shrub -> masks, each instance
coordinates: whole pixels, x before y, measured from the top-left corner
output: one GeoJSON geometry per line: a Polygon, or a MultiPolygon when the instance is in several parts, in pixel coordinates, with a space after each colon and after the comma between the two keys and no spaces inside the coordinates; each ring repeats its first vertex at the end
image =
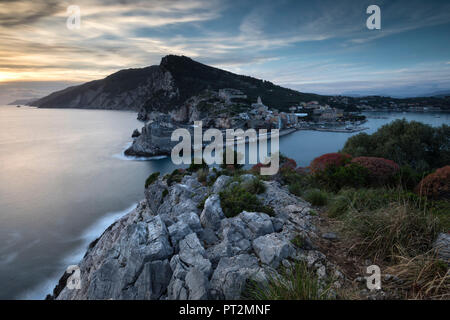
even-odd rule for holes
{"type": "Polygon", "coordinates": [[[269,165],[265,165],[261,163],[256,163],[258,164],[253,165],[251,169],[250,168],[250,172],[256,174],[260,174],[262,166],[263,167],[269,167],[269,165]]]}
{"type": "Polygon", "coordinates": [[[281,154],[280,155],[280,161],[279,165],[280,169],[287,169],[294,170],[296,169],[297,165],[296,161],[281,154]]]}
{"type": "Polygon", "coordinates": [[[297,262],[291,267],[281,267],[278,275],[268,274],[267,281],[262,282],[252,281],[246,287],[242,298],[256,300],[321,300],[330,298],[330,283],[323,288],[320,288],[318,278],[314,272],[308,269],[307,264],[303,262],[297,262]]]}
{"type": "Polygon", "coordinates": [[[450,199],[450,165],[449,165],[442,168],[438,169],[433,173],[430,174],[423,179],[416,188],[416,193],[426,196],[433,199],[450,199]]]}
{"type": "Polygon", "coordinates": [[[173,184],[174,182],[179,183],[181,182],[183,177],[185,176],[186,172],[184,169],[175,169],[172,173],[165,176],[166,180],[167,178],[167,183],[169,186],[173,184]]]}
{"type": "Polygon", "coordinates": [[[274,211],[271,207],[263,205],[260,200],[255,194],[251,193],[242,186],[238,184],[219,193],[221,201],[221,206],[225,216],[229,218],[237,215],[243,211],[262,212],[272,216],[274,215],[274,211]]]}
{"type": "Polygon", "coordinates": [[[313,177],[319,184],[327,189],[334,191],[338,191],[344,187],[362,187],[368,185],[368,174],[367,169],[363,167],[356,163],[350,163],[346,165],[338,167],[334,166],[330,166],[323,171],[317,172],[313,177]]]}
{"type": "Polygon", "coordinates": [[[424,175],[420,173],[409,165],[405,165],[400,167],[400,169],[396,175],[395,179],[401,187],[407,190],[414,190],[415,188],[424,176],[424,175]]]}
{"type": "Polygon", "coordinates": [[[302,196],[304,190],[302,184],[299,182],[295,182],[291,184],[288,187],[289,192],[297,196],[302,196]]]}
{"type": "Polygon", "coordinates": [[[321,206],[326,205],[328,200],[328,196],[325,192],[315,189],[307,192],[304,198],[304,199],[312,204],[312,205],[317,206],[321,206]]]}
{"type": "Polygon", "coordinates": [[[339,167],[344,165],[350,161],[351,157],[350,155],[343,153],[328,153],[316,158],[311,162],[310,167],[312,173],[316,173],[321,172],[325,170],[330,167],[339,167]]]}
{"type": "Polygon", "coordinates": [[[201,169],[205,169],[208,170],[209,168],[207,164],[206,163],[202,157],[202,162],[199,164],[194,163],[194,161],[191,162],[190,166],[186,169],[187,171],[193,173],[191,172],[196,172],[201,169]]]}
{"type": "Polygon", "coordinates": [[[146,180],[145,184],[145,188],[147,188],[153,183],[157,180],[160,174],[160,172],[155,172],[151,174],[146,180]]]}
{"type": "Polygon", "coordinates": [[[349,138],[346,143],[342,151],[352,155],[354,157],[363,156],[380,157],[393,160],[400,165],[408,165],[420,173],[435,168],[441,167],[450,163],[450,126],[446,125],[439,127],[435,127],[414,121],[409,122],[404,119],[394,121],[389,124],[383,126],[371,135],[364,133],[359,134],[349,138]]]}
{"type": "Polygon", "coordinates": [[[266,191],[266,187],[264,183],[258,178],[257,178],[241,183],[242,187],[252,194],[260,194],[265,192],[266,191]]]}
{"type": "Polygon", "coordinates": [[[392,183],[395,175],[399,172],[399,167],[394,161],[382,158],[372,157],[358,157],[352,159],[352,163],[357,164],[367,169],[370,182],[374,184],[382,185],[390,182],[392,183]]]}
{"type": "Polygon", "coordinates": [[[206,169],[199,169],[197,172],[197,180],[201,183],[206,183],[208,174],[208,170],[206,169]]]}

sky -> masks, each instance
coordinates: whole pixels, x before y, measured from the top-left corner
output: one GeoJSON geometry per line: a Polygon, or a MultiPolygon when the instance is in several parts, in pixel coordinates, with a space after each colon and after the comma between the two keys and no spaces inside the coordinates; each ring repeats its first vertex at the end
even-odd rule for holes
{"type": "Polygon", "coordinates": [[[102,78],[121,69],[141,67],[158,64],[164,55],[173,54],[188,56],[200,62],[241,74],[253,76],[304,92],[327,94],[383,94],[395,96],[410,96],[450,89],[450,1],[446,0],[352,0],[278,1],[213,0],[89,0],[0,0],[0,104],[19,98],[39,97],[66,86],[102,78]],[[381,12],[381,30],[369,30],[366,25],[368,5],[379,5],[381,12]],[[81,12],[79,29],[68,28],[66,23],[69,16],[68,9],[72,4],[78,6],[81,12]]]}

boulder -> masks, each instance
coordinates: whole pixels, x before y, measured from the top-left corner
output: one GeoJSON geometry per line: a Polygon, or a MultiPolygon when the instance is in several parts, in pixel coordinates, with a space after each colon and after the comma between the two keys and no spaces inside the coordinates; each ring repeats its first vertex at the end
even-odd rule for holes
{"type": "Polygon", "coordinates": [[[274,229],[271,218],[265,213],[249,212],[244,211],[240,214],[240,218],[246,223],[248,227],[253,233],[256,237],[264,235],[269,233],[273,233],[274,229]]]}
{"type": "Polygon", "coordinates": [[[200,216],[201,225],[205,228],[209,228],[213,230],[217,230],[220,226],[221,220],[225,218],[224,214],[221,207],[220,200],[219,196],[216,194],[211,195],[213,196],[208,197],[205,203],[204,208],[200,216]]]}
{"type": "Polygon", "coordinates": [[[204,300],[208,298],[208,294],[209,284],[208,279],[203,272],[198,269],[194,267],[190,269],[185,278],[185,285],[188,291],[188,300],[204,300]]]}
{"type": "Polygon", "coordinates": [[[224,175],[220,175],[216,180],[212,188],[212,192],[214,193],[218,193],[224,190],[227,185],[229,184],[232,179],[231,177],[224,175]]]}
{"type": "Polygon", "coordinates": [[[180,241],[179,246],[180,247],[179,254],[179,260],[190,267],[195,267],[206,275],[209,276],[212,270],[211,262],[206,258],[206,252],[195,233],[190,233],[192,234],[187,235],[184,239],[180,241]]]}
{"type": "Polygon", "coordinates": [[[261,271],[259,267],[257,258],[253,255],[246,254],[243,254],[231,257],[225,257],[221,259],[211,278],[210,284],[212,289],[217,292],[215,296],[229,300],[236,300],[241,298],[241,294],[245,286],[247,279],[254,277],[261,271]]]}
{"type": "Polygon", "coordinates": [[[450,264],[450,234],[448,233],[440,233],[437,238],[433,244],[433,248],[436,250],[438,257],[449,264],[450,264]]]}
{"type": "Polygon", "coordinates": [[[290,243],[284,240],[277,237],[277,234],[269,234],[256,238],[252,243],[254,251],[261,261],[261,262],[270,266],[274,268],[277,268],[282,260],[291,256],[294,252],[294,250],[290,243]]]}

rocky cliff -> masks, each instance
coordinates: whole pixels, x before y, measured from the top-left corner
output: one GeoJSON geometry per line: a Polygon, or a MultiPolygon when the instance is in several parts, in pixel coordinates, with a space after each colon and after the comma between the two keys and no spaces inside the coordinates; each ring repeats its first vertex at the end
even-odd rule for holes
{"type": "Polygon", "coordinates": [[[77,86],[70,87],[60,91],[51,94],[34,102],[33,105],[44,108],[73,108],[96,109],[105,109],[128,110],[140,111],[147,101],[152,100],[155,108],[164,108],[168,105],[170,101],[176,99],[178,94],[173,82],[173,78],[169,72],[157,66],[152,66],[147,68],[122,70],[109,76],[104,79],[90,82],[77,86]]]}
{"type": "MultiPolygon", "coordinates": [[[[234,217],[226,218],[222,209],[219,193],[232,185],[255,179],[253,175],[242,175],[239,181],[224,175],[217,177],[211,171],[207,180],[216,179],[210,186],[199,183],[196,173],[184,176],[181,182],[171,185],[167,178],[160,178],[145,189],[145,199],[131,212],[113,224],[91,245],[79,265],[81,270],[81,290],[64,288],[66,276],[62,278],[51,298],[58,299],[239,299],[249,279],[260,282],[277,273],[277,267],[290,265],[296,261],[304,261],[316,274],[320,286],[325,286],[327,276],[331,276],[334,282],[333,286],[339,287],[344,278],[335,265],[329,262],[323,253],[317,250],[314,244],[317,238],[315,225],[317,217],[312,214],[309,204],[292,195],[276,182],[264,182],[267,190],[258,196],[264,204],[274,209],[273,217],[261,212],[242,212],[234,217]],[[294,238],[300,235],[303,239],[301,247],[292,243],[294,238]]],[[[326,294],[333,295],[333,289],[326,294]]]]}

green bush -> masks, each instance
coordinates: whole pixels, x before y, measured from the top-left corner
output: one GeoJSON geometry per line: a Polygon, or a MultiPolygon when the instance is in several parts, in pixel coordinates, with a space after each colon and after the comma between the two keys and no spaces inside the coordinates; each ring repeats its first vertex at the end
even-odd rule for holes
{"type": "Polygon", "coordinates": [[[367,169],[358,164],[354,163],[351,163],[344,166],[328,166],[324,171],[320,171],[313,175],[314,178],[317,182],[319,184],[328,190],[337,191],[344,187],[356,187],[354,188],[362,187],[368,184],[369,178],[367,169]]]}
{"type": "Polygon", "coordinates": [[[155,172],[151,174],[146,180],[145,184],[145,188],[147,188],[153,183],[157,180],[160,174],[160,172],[155,172]]]}
{"type": "Polygon", "coordinates": [[[420,173],[444,166],[450,163],[450,126],[446,125],[439,127],[433,127],[429,125],[414,121],[409,122],[404,119],[402,120],[397,120],[383,126],[371,135],[364,133],[359,134],[349,138],[346,143],[342,151],[350,154],[354,157],[363,156],[376,157],[380,157],[392,160],[401,166],[408,165],[420,173]]]}
{"type": "Polygon", "coordinates": [[[206,182],[207,181],[208,171],[207,169],[199,169],[197,172],[197,180],[202,183],[206,182]]]}
{"type": "Polygon", "coordinates": [[[250,192],[240,185],[236,185],[232,187],[224,190],[225,191],[220,192],[221,206],[225,216],[229,218],[237,215],[243,211],[262,212],[272,216],[274,215],[274,211],[271,207],[263,205],[256,195],[250,192]]]}
{"type": "Polygon", "coordinates": [[[173,184],[174,183],[180,183],[185,175],[186,175],[186,171],[183,169],[176,169],[171,173],[166,175],[165,177],[169,186],[173,184]]]}
{"type": "Polygon", "coordinates": [[[318,278],[314,272],[308,268],[305,262],[296,262],[291,268],[280,267],[279,275],[268,274],[267,281],[262,282],[252,281],[248,284],[244,291],[242,298],[254,300],[322,300],[330,298],[330,294],[331,282],[323,288],[320,288],[318,278]]]}
{"type": "Polygon", "coordinates": [[[395,179],[401,187],[407,190],[413,190],[428,172],[420,173],[408,165],[403,165],[405,166],[401,166],[399,171],[396,176],[395,179]]]}
{"type": "Polygon", "coordinates": [[[196,172],[201,169],[205,169],[208,170],[209,168],[209,167],[206,163],[202,157],[202,162],[199,164],[194,163],[194,161],[191,162],[190,166],[186,169],[187,171],[193,173],[191,172],[196,172]]]}
{"type": "Polygon", "coordinates": [[[328,196],[326,192],[320,190],[314,189],[306,192],[304,199],[312,204],[312,205],[317,206],[323,206],[327,204],[328,200],[328,196]]]}
{"type": "Polygon", "coordinates": [[[244,182],[241,183],[242,187],[252,194],[260,194],[265,192],[266,191],[266,187],[264,183],[259,178],[255,178],[248,181],[244,182]]]}
{"type": "Polygon", "coordinates": [[[304,189],[302,184],[299,182],[295,182],[291,184],[288,187],[289,192],[297,196],[302,196],[303,192],[304,189]]]}

